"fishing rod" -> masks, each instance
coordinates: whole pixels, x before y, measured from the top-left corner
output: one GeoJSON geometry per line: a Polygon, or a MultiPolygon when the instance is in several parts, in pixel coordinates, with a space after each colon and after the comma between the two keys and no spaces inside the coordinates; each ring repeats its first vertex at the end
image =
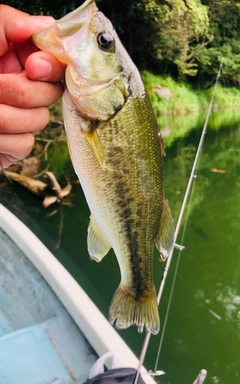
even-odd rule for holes
{"type": "MultiPolygon", "coordinates": [[[[184,249],[183,245],[178,245],[176,242],[181,224],[186,205],[193,181],[197,177],[195,172],[197,167],[205,136],[207,129],[208,122],[211,112],[216,91],[218,82],[220,77],[223,65],[224,58],[222,58],[221,61],[216,79],[212,95],[208,109],[205,121],[199,143],[195,157],[191,172],[185,193],[183,201],[178,218],[174,235],[174,247],[170,252],[163,273],[157,297],[157,302],[158,306],[159,306],[165,284],[168,273],[172,259],[174,248],[176,248],[180,251],[184,249]]],[[[157,367],[164,333],[168,316],[173,290],[174,285],[176,277],[176,273],[175,273],[169,300],[169,303],[166,314],[161,338],[154,370],[148,372],[153,376],[157,376],[162,374],[162,371],[157,371],[157,367]]],[[[139,363],[133,384],[137,384],[140,373],[141,368],[144,362],[148,347],[151,336],[151,332],[147,332],[145,337],[139,359],[139,363]]],[[[176,270],[177,272],[178,262],[176,266],[176,270]]]]}

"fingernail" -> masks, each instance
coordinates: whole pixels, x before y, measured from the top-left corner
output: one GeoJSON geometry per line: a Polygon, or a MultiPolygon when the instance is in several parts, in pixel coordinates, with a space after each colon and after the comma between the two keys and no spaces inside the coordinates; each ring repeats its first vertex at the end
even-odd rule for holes
{"type": "Polygon", "coordinates": [[[31,15],[31,17],[34,21],[34,23],[40,25],[44,27],[44,26],[47,27],[53,24],[55,20],[53,17],[49,16],[45,16],[31,15]]]}
{"type": "Polygon", "coordinates": [[[36,80],[45,80],[51,72],[52,70],[52,66],[49,62],[44,59],[40,58],[38,58],[35,63],[34,78],[36,80]]]}

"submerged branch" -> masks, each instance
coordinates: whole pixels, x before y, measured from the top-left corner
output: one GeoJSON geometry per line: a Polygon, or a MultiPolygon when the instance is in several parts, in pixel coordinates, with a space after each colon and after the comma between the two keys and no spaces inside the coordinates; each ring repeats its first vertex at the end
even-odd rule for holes
{"type": "Polygon", "coordinates": [[[70,194],[72,186],[69,180],[67,180],[67,185],[62,189],[53,173],[48,171],[46,173],[48,180],[47,184],[39,180],[30,177],[23,174],[9,171],[5,170],[3,173],[7,179],[10,183],[14,182],[20,185],[30,192],[34,195],[42,199],[43,199],[43,207],[46,208],[56,202],[62,202],[63,198],[70,194]]]}

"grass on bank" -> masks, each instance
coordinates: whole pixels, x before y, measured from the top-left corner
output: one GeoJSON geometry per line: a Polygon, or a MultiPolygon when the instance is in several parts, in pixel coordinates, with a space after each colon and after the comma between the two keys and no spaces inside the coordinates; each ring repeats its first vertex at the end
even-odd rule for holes
{"type": "MultiPolygon", "coordinates": [[[[142,77],[150,96],[159,127],[165,138],[165,143],[168,147],[177,139],[183,137],[196,127],[203,126],[212,95],[214,86],[208,89],[195,89],[189,84],[182,82],[178,82],[174,80],[169,76],[165,77],[157,76],[144,70],[142,77]],[[170,100],[161,97],[153,90],[159,85],[170,90],[171,94],[170,100]]],[[[211,115],[209,121],[209,127],[216,130],[229,123],[236,124],[240,119],[240,89],[225,87],[219,81],[216,91],[211,115]]]]}
{"type": "MultiPolygon", "coordinates": [[[[156,114],[167,115],[184,115],[186,114],[200,112],[207,109],[209,105],[214,87],[207,89],[197,89],[190,86],[192,85],[182,82],[178,82],[174,80],[169,76],[165,77],[158,76],[146,71],[145,70],[142,74],[143,79],[151,98],[152,103],[156,114]],[[171,92],[172,97],[169,101],[157,95],[157,93],[153,91],[158,85],[168,88],[171,92]]],[[[214,109],[227,108],[231,107],[232,108],[240,106],[240,90],[233,87],[232,88],[226,87],[219,82],[217,86],[214,103],[214,109]]]]}

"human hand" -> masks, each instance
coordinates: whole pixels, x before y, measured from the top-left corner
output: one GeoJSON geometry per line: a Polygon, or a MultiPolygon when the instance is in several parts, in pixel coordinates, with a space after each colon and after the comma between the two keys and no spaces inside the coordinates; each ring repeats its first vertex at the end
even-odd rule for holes
{"type": "Polygon", "coordinates": [[[65,67],[49,54],[38,50],[36,47],[29,39],[32,34],[45,28],[53,23],[54,19],[50,17],[38,16],[32,16],[5,5],[0,5],[0,18],[1,22],[0,27],[0,170],[7,167],[13,163],[22,159],[29,154],[34,144],[34,132],[38,132],[46,126],[50,118],[50,116],[47,106],[55,102],[61,97],[63,89],[60,81],[64,78],[65,67]]]}

